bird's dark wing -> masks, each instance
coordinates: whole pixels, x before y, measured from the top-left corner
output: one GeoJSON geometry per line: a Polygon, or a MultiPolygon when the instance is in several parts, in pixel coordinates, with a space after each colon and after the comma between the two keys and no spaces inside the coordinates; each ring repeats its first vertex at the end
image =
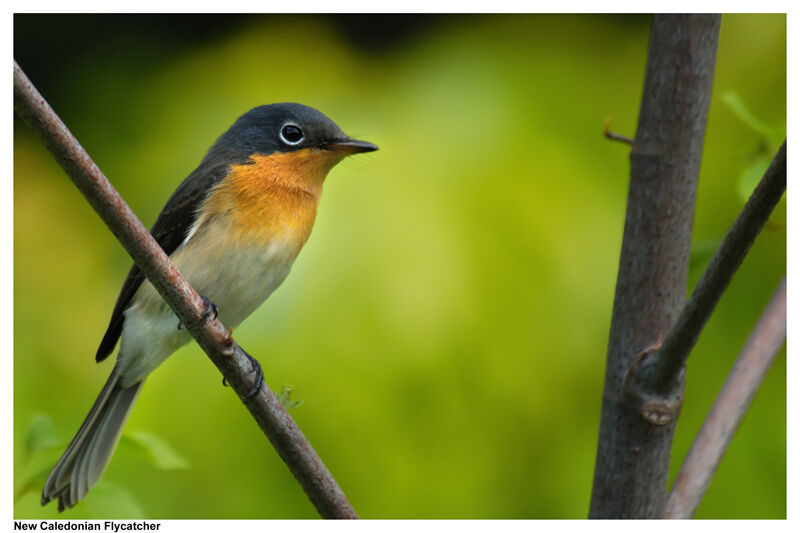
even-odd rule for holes
{"type": "MultiPolygon", "coordinates": [[[[230,167],[230,161],[212,166],[203,164],[185,179],[166,203],[151,230],[152,235],[167,255],[171,255],[183,241],[196,218],[198,208],[212,187],[224,178],[230,167]]],[[[112,352],[121,334],[124,318],[124,312],[130,304],[133,297],[146,277],[134,263],[128,274],[117,300],[106,332],[96,353],[96,361],[101,362],[112,352]]]]}

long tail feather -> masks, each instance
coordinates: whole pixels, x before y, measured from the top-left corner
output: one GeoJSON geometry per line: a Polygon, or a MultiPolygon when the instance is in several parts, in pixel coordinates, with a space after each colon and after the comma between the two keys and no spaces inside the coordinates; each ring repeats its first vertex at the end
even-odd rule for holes
{"type": "Polygon", "coordinates": [[[124,424],[137,397],[143,381],[127,388],[121,387],[119,373],[115,368],[77,433],[47,479],[40,504],[44,505],[56,498],[59,500],[59,511],[72,507],[85,497],[86,493],[95,485],[107,466],[119,440],[124,424]]]}

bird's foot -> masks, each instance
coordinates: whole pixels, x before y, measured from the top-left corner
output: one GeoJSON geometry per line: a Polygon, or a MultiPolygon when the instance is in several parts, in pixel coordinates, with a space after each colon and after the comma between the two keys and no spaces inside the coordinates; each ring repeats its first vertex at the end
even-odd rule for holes
{"type": "MultiPolygon", "coordinates": [[[[263,385],[264,381],[263,369],[258,361],[243,349],[239,347],[251,362],[251,373],[256,372],[256,378],[251,388],[245,397],[247,399],[257,395],[263,385]]],[[[223,376],[222,385],[224,386],[228,386],[227,380],[223,376]]]]}
{"type": "MultiPolygon", "coordinates": [[[[204,305],[204,309],[203,322],[208,321],[212,314],[215,320],[218,316],[218,307],[205,296],[204,295],[200,295],[204,305]]],[[[180,320],[176,329],[181,330],[183,326],[180,320]]]]}
{"type": "Polygon", "coordinates": [[[251,373],[256,373],[255,379],[246,397],[248,399],[258,394],[264,382],[264,376],[262,367],[258,361],[243,349],[242,351],[250,361],[251,365],[251,373]]]}
{"type": "Polygon", "coordinates": [[[218,316],[218,309],[217,305],[212,302],[205,296],[201,295],[204,305],[204,322],[208,321],[210,316],[213,314],[213,319],[216,319],[218,316]]]}

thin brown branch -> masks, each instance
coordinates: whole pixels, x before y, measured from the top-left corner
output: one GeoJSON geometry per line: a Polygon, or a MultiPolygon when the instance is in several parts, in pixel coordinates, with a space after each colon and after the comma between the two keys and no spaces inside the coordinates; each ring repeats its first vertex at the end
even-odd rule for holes
{"type": "Polygon", "coordinates": [[[711,260],[681,312],[659,348],[643,358],[634,370],[636,383],[628,391],[636,395],[669,394],[678,375],[682,372],[685,364],[701,332],[730,282],[733,276],[740,266],[753,243],[786,190],[786,143],[785,140],[761,180],[711,260]]]}
{"type": "Polygon", "coordinates": [[[39,135],[45,145],[88,201],[185,326],[247,407],[251,414],[296,478],[321,515],[326,518],[358,518],[346,497],[299,428],[268,386],[262,386],[259,393],[248,398],[254,379],[250,361],[218,319],[205,319],[203,302],[86,152],[30,81],[15,61],[14,66],[14,88],[15,110],[39,135]]]}
{"type": "Polygon", "coordinates": [[[714,71],[720,23],[720,15],[655,15],[652,25],[643,93],[635,139],[631,152],[630,186],[609,341],[597,456],[589,517],[594,518],[655,518],[663,515],[672,442],[675,424],[652,425],[625,401],[624,386],[628,370],[640,354],[657,343],[677,317],[685,298],[695,197],[714,71]]]}
{"type": "Polygon", "coordinates": [[[786,282],[784,278],[748,340],[707,417],[678,474],[667,501],[665,518],[692,518],[711,481],[715,472],[750,404],[786,338],[786,282]]]}
{"type": "Polygon", "coordinates": [[[604,126],[603,132],[605,137],[610,140],[621,142],[630,146],[633,146],[634,140],[626,136],[619,134],[610,131],[611,117],[606,122],[604,126]]]}

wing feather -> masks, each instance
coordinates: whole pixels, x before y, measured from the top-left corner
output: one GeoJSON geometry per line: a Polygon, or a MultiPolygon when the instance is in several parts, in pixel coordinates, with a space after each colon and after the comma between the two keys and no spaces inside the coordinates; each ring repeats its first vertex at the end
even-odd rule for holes
{"type": "MultiPolygon", "coordinates": [[[[210,190],[226,176],[232,161],[211,166],[205,161],[184,180],[169,199],[159,215],[150,232],[166,254],[170,255],[181,245],[197,217],[197,212],[210,190]]],[[[146,278],[134,263],[127,276],[113,310],[108,327],[96,353],[96,361],[100,362],[108,357],[113,350],[121,334],[124,320],[124,314],[136,292],[146,278]]]]}

